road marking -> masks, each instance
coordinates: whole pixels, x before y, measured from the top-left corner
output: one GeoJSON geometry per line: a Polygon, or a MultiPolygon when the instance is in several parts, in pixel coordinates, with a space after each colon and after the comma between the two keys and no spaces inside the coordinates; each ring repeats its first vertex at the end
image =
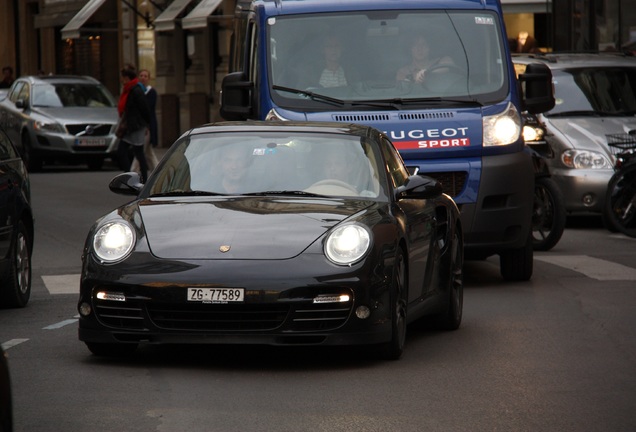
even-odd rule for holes
{"type": "Polygon", "coordinates": [[[78,319],[68,319],[63,321],[44,327],[43,330],[49,330],[58,329],[65,326],[78,322],[78,319]]]}
{"type": "Polygon", "coordinates": [[[3,349],[6,350],[10,348],[25,342],[29,340],[30,339],[12,339],[8,341],[1,344],[3,349]]]}
{"type": "Polygon", "coordinates": [[[535,255],[534,259],[569,269],[583,274],[586,276],[597,280],[636,281],[636,269],[609,261],[582,255],[567,256],[551,255],[535,255]]]}
{"type": "Polygon", "coordinates": [[[80,274],[72,274],[70,275],[53,275],[41,276],[46,287],[50,294],[79,294],[80,278],[80,274]]]}

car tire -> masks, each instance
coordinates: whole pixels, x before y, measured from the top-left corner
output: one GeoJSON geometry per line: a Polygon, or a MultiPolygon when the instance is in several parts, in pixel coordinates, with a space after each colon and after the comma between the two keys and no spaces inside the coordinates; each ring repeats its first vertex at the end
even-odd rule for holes
{"type": "Polygon", "coordinates": [[[103,357],[125,357],[129,356],[133,354],[137,348],[138,344],[132,343],[103,343],[85,342],[86,346],[93,355],[103,357]]]}
{"type": "Polygon", "coordinates": [[[622,233],[630,237],[636,237],[636,211],[635,207],[636,199],[636,163],[630,163],[622,168],[613,175],[608,184],[603,212],[604,220],[610,231],[622,233]]]}
{"type": "Polygon", "coordinates": [[[532,226],[533,246],[534,250],[541,251],[546,251],[552,249],[559,241],[565,228],[566,220],[566,211],[562,193],[554,181],[548,177],[540,177],[535,180],[535,187],[532,226]]]}
{"type": "Polygon", "coordinates": [[[447,258],[443,261],[449,264],[447,267],[446,285],[442,291],[448,293],[447,307],[444,313],[438,316],[436,320],[436,325],[439,329],[452,331],[458,329],[461,324],[463,312],[463,236],[457,227],[453,234],[452,242],[447,253],[447,258]]]}
{"type": "Polygon", "coordinates": [[[20,307],[25,307],[29,301],[31,290],[31,243],[28,231],[23,222],[19,222],[17,232],[16,238],[10,252],[10,264],[7,272],[5,281],[0,288],[0,306],[13,308],[20,307]]]}
{"type": "Polygon", "coordinates": [[[391,321],[392,325],[391,334],[391,339],[380,347],[379,355],[385,360],[398,360],[402,354],[405,346],[407,326],[407,319],[406,315],[407,311],[406,299],[407,275],[406,262],[404,254],[401,248],[398,249],[395,259],[393,271],[390,297],[391,299],[391,321]]]}
{"type": "Polygon", "coordinates": [[[530,231],[525,244],[522,248],[507,250],[500,253],[500,272],[503,278],[508,281],[526,281],[531,278],[533,271],[533,239],[532,234],[530,231]]]}

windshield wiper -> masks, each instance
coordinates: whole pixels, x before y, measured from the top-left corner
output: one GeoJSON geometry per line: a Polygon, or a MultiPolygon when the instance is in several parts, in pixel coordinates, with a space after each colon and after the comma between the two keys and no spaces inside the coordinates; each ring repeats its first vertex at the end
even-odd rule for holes
{"type": "Polygon", "coordinates": [[[566,111],[555,113],[546,113],[545,115],[548,117],[574,117],[572,116],[581,117],[605,117],[610,116],[615,114],[601,111],[587,110],[573,110],[571,111],[566,111]]]}
{"type": "Polygon", "coordinates": [[[310,91],[306,90],[302,90],[278,85],[274,85],[271,87],[275,90],[278,90],[305,96],[313,100],[315,100],[330,103],[334,105],[341,106],[348,104],[346,101],[339,99],[320,94],[310,91]]]}
{"type": "Polygon", "coordinates": [[[175,190],[173,191],[163,192],[155,194],[150,195],[150,197],[165,197],[186,196],[224,196],[228,194],[207,191],[195,190],[186,191],[184,190],[175,190]]]}
{"type": "Polygon", "coordinates": [[[309,192],[298,190],[281,190],[277,191],[273,190],[272,191],[268,191],[248,193],[242,194],[244,196],[258,196],[281,195],[295,195],[313,197],[325,197],[325,195],[317,194],[309,192]]]}
{"type": "Polygon", "coordinates": [[[398,109],[402,106],[418,104],[442,104],[449,103],[476,106],[483,106],[483,104],[476,99],[468,98],[456,98],[434,97],[429,97],[425,98],[398,98],[371,100],[357,101],[350,103],[354,106],[364,106],[364,105],[376,107],[390,107],[398,109]]]}

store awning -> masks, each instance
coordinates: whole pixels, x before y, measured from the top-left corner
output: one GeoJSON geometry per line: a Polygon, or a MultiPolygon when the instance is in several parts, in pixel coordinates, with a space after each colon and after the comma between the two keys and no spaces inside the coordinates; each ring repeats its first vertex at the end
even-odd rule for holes
{"type": "Polygon", "coordinates": [[[80,30],[84,25],[97,11],[107,0],[89,0],[83,8],[70,20],[66,26],[62,28],[62,39],[75,39],[80,37],[80,30]]]}
{"type": "Polygon", "coordinates": [[[183,11],[193,0],[175,0],[154,20],[155,30],[158,31],[170,31],[175,29],[175,21],[177,18],[183,11]]]}
{"type": "Polygon", "coordinates": [[[185,29],[198,29],[205,28],[207,25],[208,18],[222,2],[222,0],[202,0],[182,21],[182,27],[185,29]]]}
{"type": "Polygon", "coordinates": [[[502,8],[504,13],[552,13],[552,0],[501,0],[502,8]]]}

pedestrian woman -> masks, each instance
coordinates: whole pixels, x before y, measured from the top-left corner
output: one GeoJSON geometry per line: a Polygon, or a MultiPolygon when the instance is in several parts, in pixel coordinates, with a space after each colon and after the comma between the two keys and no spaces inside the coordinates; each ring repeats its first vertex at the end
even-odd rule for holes
{"type": "Polygon", "coordinates": [[[117,135],[120,139],[117,154],[121,169],[128,170],[131,164],[128,155],[129,149],[132,148],[134,156],[139,162],[142,182],[147,181],[148,169],[148,165],[144,153],[144,145],[151,118],[151,114],[145,94],[145,90],[138,79],[136,70],[132,65],[128,65],[122,69],[120,73],[123,86],[122,93],[119,100],[118,107],[120,122],[117,135]]]}

